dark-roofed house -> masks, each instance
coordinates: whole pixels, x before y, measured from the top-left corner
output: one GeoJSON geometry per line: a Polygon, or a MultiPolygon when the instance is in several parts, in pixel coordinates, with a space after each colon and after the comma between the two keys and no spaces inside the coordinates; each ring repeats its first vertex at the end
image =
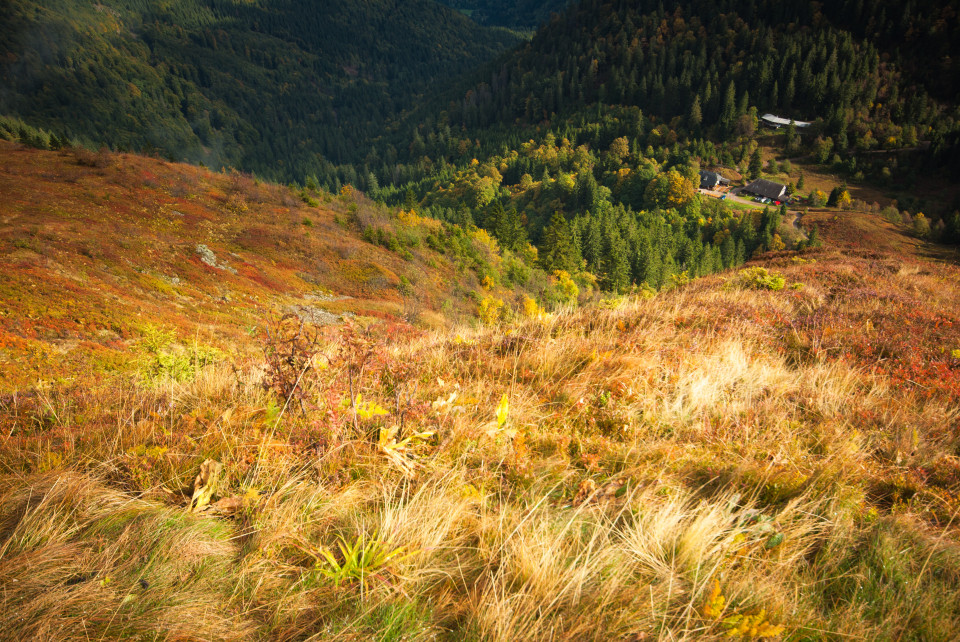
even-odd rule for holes
{"type": "Polygon", "coordinates": [[[757,179],[745,186],[742,191],[777,201],[784,201],[787,197],[787,188],[785,185],[763,179],[757,179]]]}
{"type": "Polygon", "coordinates": [[[699,172],[700,180],[700,189],[714,190],[719,185],[729,185],[729,180],[724,178],[719,174],[714,172],[702,170],[699,172]]]}

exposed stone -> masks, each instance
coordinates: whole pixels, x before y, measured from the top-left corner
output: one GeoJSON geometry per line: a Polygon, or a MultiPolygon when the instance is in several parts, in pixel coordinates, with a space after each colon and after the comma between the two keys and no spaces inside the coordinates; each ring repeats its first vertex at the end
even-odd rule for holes
{"type": "Polygon", "coordinates": [[[213,251],[203,244],[198,244],[196,247],[196,252],[202,262],[212,267],[218,267],[216,256],[213,251]]]}
{"type": "Polygon", "coordinates": [[[341,323],[346,315],[337,314],[312,306],[295,305],[288,308],[288,311],[294,314],[304,322],[316,325],[333,325],[341,323]]]}
{"type": "Polygon", "coordinates": [[[352,297],[345,295],[338,295],[333,293],[323,292],[318,292],[314,293],[309,293],[303,296],[305,299],[314,301],[327,302],[334,302],[344,300],[352,299],[352,297]]]}
{"type": "Polygon", "coordinates": [[[233,274],[237,274],[236,269],[225,263],[218,262],[217,258],[213,251],[204,244],[198,244],[195,250],[201,261],[205,264],[216,269],[227,271],[233,274]]]}

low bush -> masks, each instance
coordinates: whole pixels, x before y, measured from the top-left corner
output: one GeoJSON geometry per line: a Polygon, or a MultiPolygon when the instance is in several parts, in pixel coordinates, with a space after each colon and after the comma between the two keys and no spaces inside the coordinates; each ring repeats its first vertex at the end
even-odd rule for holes
{"type": "Polygon", "coordinates": [[[771,290],[775,291],[782,290],[785,286],[785,280],[783,276],[774,272],[770,272],[765,268],[757,266],[741,270],[738,277],[737,284],[741,287],[748,289],[767,290],[771,290]]]}

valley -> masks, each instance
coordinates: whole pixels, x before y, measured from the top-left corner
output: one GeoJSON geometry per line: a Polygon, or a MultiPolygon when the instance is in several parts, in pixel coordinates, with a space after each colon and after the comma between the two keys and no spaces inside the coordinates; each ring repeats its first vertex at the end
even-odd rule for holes
{"type": "Polygon", "coordinates": [[[365,0],[353,3],[246,0],[55,2],[9,1],[0,37],[0,639],[21,640],[848,640],[954,640],[960,625],[960,148],[955,6],[939,1],[844,0],[834,3],[646,1],[365,0]]]}

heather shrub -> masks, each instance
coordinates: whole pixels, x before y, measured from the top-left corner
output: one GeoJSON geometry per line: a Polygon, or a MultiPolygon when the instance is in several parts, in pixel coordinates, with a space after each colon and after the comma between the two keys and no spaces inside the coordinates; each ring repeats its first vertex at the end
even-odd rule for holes
{"type": "Polygon", "coordinates": [[[738,282],[740,286],[748,289],[767,290],[771,290],[775,291],[784,289],[785,284],[785,280],[783,276],[777,273],[771,273],[765,268],[757,266],[741,270],[739,273],[738,282]]]}
{"type": "Polygon", "coordinates": [[[187,347],[176,342],[176,336],[173,332],[150,326],[145,331],[140,344],[145,353],[140,361],[141,371],[149,381],[169,378],[180,382],[194,379],[200,370],[221,360],[225,356],[219,349],[195,342],[187,347]]]}

